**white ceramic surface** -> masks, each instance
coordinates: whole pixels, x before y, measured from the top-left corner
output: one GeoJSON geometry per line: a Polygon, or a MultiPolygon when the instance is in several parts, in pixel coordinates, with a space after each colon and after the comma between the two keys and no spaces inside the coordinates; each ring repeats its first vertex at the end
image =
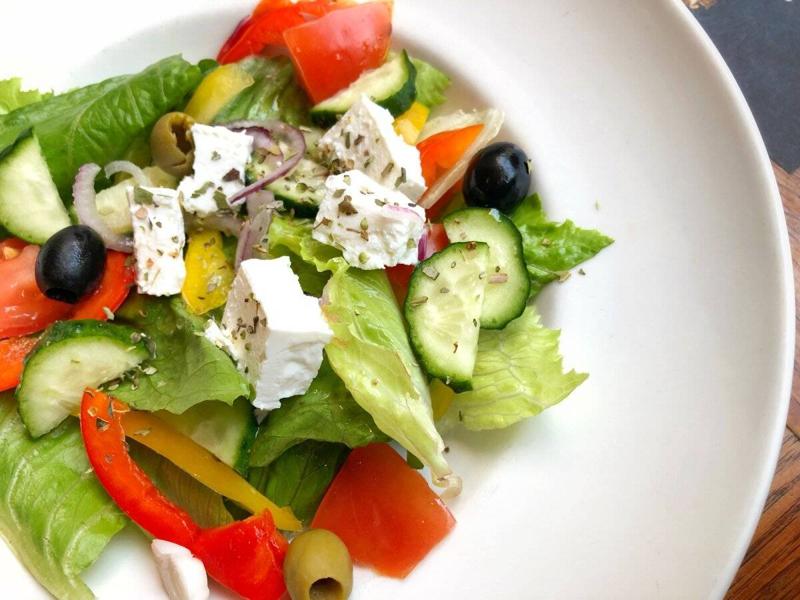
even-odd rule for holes
{"type": "MultiPolygon", "coordinates": [[[[455,97],[464,106],[492,104],[508,112],[506,136],[523,143],[534,160],[537,187],[551,215],[610,233],[618,242],[585,267],[587,275],[550,288],[539,301],[548,325],[564,328],[562,347],[569,365],[591,372],[591,378],[567,401],[536,419],[508,431],[478,435],[459,434],[450,439],[452,464],[465,479],[464,494],[451,506],[460,524],[407,580],[398,583],[359,571],[354,599],[433,598],[637,598],[697,599],[722,597],[732,579],[760,514],[778,453],[790,389],[794,335],[793,289],[786,229],[778,193],[758,131],[737,86],[712,45],[678,0],[472,0],[398,0],[396,27],[399,41],[444,67],[457,82],[455,97]]],[[[192,59],[212,54],[248,5],[207,0],[141,0],[135,3],[86,0],[76,3],[14,2],[0,21],[1,75],[23,74],[34,84],[64,87],[139,68],[167,54],[183,52],[192,59]]],[[[101,599],[163,598],[141,537],[132,530],[116,540],[87,578],[101,599]]],[[[0,597],[35,598],[43,595],[5,549],[0,553],[0,597]]]]}

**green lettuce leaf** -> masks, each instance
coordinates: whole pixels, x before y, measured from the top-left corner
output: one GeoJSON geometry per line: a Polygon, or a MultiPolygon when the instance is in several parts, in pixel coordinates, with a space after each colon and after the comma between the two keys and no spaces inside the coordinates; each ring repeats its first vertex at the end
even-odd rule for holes
{"type": "Polygon", "coordinates": [[[310,123],[310,103],[305,93],[295,80],[293,67],[290,60],[285,57],[266,58],[257,56],[252,56],[237,63],[254,78],[256,83],[238,94],[229,104],[225,106],[215,118],[215,122],[222,123],[238,120],[264,120],[277,119],[295,125],[306,125],[310,123]]]}
{"type": "Polygon", "coordinates": [[[289,256],[294,271],[298,276],[302,287],[305,293],[319,297],[330,276],[330,274],[348,266],[340,251],[333,247],[314,240],[312,236],[313,221],[309,219],[295,218],[289,215],[276,214],[271,223],[268,239],[268,252],[271,257],[289,256]]]}
{"type": "Polygon", "coordinates": [[[446,101],[445,92],[451,83],[450,78],[445,74],[428,63],[419,59],[414,58],[412,61],[417,71],[415,83],[417,92],[416,100],[429,108],[434,108],[442,104],[446,101]]]}
{"type": "Polygon", "coordinates": [[[99,83],[77,89],[51,97],[45,101],[30,104],[13,111],[5,115],[0,115],[0,154],[5,151],[17,141],[20,137],[29,133],[32,127],[63,112],[69,111],[76,106],[86,106],[97,100],[107,93],[121,85],[127,78],[123,76],[118,76],[99,83]]]}
{"type": "Polygon", "coordinates": [[[198,84],[202,76],[199,68],[189,63],[178,55],[155,63],[140,73],[126,77],[96,96],[53,113],[33,127],[56,185],[64,198],[71,198],[71,189],[76,172],[83,164],[92,163],[103,165],[122,156],[134,140],[144,132],[150,129],[161,116],[178,105],[198,84]]]}
{"type": "Polygon", "coordinates": [[[19,108],[38,102],[51,96],[49,93],[42,93],[38,90],[22,90],[22,80],[19,78],[10,78],[12,79],[0,80],[0,115],[9,113],[19,108]]]}
{"type": "Polygon", "coordinates": [[[561,356],[559,352],[559,331],[544,328],[534,306],[529,306],[520,318],[510,323],[504,330],[496,331],[482,330],[481,334],[471,391],[455,395],[454,406],[459,419],[468,429],[477,430],[505,428],[525,418],[534,416],[564,399],[589,376],[573,371],[563,373],[561,356]]]}
{"type": "Polygon", "coordinates": [[[189,313],[180,296],[171,299],[134,296],[118,311],[117,318],[144,333],[150,341],[155,357],[143,364],[138,375],[116,384],[111,384],[115,396],[138,409],[150,411],[163,410],[179,414],[204,401],[215,400],[231,405],[238,397],[250,397],[249,381],[239,371],[228,355],[203,336],[203,320],[189,313]]]}
{"type": "Polygon", "coordinates": [[[234,521],[233,517],[226,508],[222,497],[196,480],[188,474],[160,455],[133,441],[130,445],[131,455],[135,461],[150,478],[156,486],[167,498],[187,512],[200,527],[209,528],[225,525],[234,521]]]}
{"type": "Polygon", "coordinates": [[[111,538],[127,524],[126,519],[93,476],[85,452],[77,420],[71,419],[38,440],[31,439],[19,416],[11,392],[0,395],[0,533],[33,576],[56,598],[90,599],[94,596],[78,575],[96,560],[111,538]]]}
{"type": "Polygon", "coordinates": [[[279,506],[289,506],[300,520],[307,523],[312,519],[330,484],[346,458],[349,451],[345,445],[311,441],[293,447],[283,454],[268,468],[252,469],[250,479],[251,483],[265,495],[279,506]]]}
{"type": "Polygon", "coordinates": [[[542,209],[541,201],[538,195],[533,195],[525,200],[510,217],[522,234],[524,253],[532,285],[532,296],[537,295],[546,284],[563,278],[568,271],[591,258],[603,249],[613,243],[612,239],[595,230],[580,229],[570,220],[560,223],[550,222],[542,209]]]}
{"type": "Polygon", "coordinates": [[[322,306],[335,337],[325,350],[331,365],[356,400],[374,419],[379,429],[399,443],[429,467],[436,484],[456,490],[461,481],[454,475],[444,456],[444,444],[434,424],[427,378],[418,364],[408,340],[403,317],[384,271],[361,271],[352,269],[335,272],[326,289],[327,303],[322,306]]]}
{"type": "Polygon", "coordinates": [[[377,441],[387,441],[386,436],[380,432],[371,416],[355,402],[342,381],[334,372],[328,361],[324,361],[315,380],[304,395],[284,400],[280,408],[269,413],[267,420],[262,424],[251,451],[250,462],[252,466],[264,467],[269,465],[290,448],[306,440],[340,443],[352,448],[362,446],[377,441]]]}

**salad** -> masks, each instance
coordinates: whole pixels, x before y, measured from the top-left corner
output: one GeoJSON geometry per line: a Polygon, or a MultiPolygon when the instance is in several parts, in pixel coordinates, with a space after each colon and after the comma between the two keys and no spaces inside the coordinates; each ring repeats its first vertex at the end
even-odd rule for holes
{"type": "Polygon", "coordinates": [[[214,59],[193,64],[176,55],[134,73],[59,94],[22,89],[18,78],[0,84],[0,533],[43,587],[57,598],[92,598],[80,575],[124,526],[134,522],[149,539],[165,592],[172,600],[207,599],[209,577],[247,599],[344,599],[351,593],[354,563],[394,578],[407,576],[456,525],[446,503],[466,485],[448,463],[447,433],[458,426],[477,431],[509,427],[563,400],[588,376],[562,369],[558,332],[545,328],[534,304],[538,294],[612,242],[599,232],[549,220],[532,188],[532,164],[523,148],[497,138],[505,119],[497,107],[446,107],[449,76],[422,58],[392,45],[392,1],[264,0],[240,23],[214,59]]]}

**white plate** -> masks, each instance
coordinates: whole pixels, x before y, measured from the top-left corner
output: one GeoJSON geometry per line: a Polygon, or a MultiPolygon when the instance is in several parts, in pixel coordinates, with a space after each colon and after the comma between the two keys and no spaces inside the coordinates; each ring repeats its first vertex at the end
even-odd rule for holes
{"type": "MultiPolygon", "coordinates": [[[[501,107],[508,114],[508,135],[524,144],[534,159],[537,186],[551,215],[610,233],[618,242],[566,284],[553,286],[540,301],[547,323],[564,329],[563,350],[569,364],[590,372],[592,376],[571,398],[541,417],[505,432],[458,436],[451,441],[451,463],[465,479],[465,492],[452,506],[460,525],[405,582],[359,574],[354,598],[721,598],[731,581],[757,522],[775,465],[789,398],[793,348],[793,287],[785,223],[775,182],[756,126],[733,79],[714,48],[678,0],[533,0],[399,0],[396,21],[399,38],[455,76],[460,103],[501,107]]],[[[139,68],[167,54],[183,52],[192,59],[213,53],[248,5],[214,9],[215,0],[115,2],[93,0],[82,3],[17,3],[4,14],[0,39],[4,73],[29,75],[34,83],[65,86],[139,68]]],[[[87,575],[100,598],[158,598],[161,593],[137,534],[113,541],[112,548],[87,575]]],[[[29,599],[39,593],[11,557],[0,557],[0,595],[29,599]]]]}

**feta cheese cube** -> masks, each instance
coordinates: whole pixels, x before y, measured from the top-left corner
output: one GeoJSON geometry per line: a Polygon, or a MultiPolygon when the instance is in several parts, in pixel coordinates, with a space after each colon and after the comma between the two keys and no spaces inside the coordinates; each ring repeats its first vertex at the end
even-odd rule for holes
{"type": "Polygon", "coordinates": [[[305,393],[317,374],[323,358],[323,348],[332,339],[332,332],[325,321],[317,299],[304,295],[297,276],[293,273],[288,256],[273,260],[250,259],[242,263],[233,284],[223,316],[221,329],[210,324],[206,330],[206,337],[231,354],[255,388],[256,394],[253,404],[257,409],[272,410],[280,407],[280,400],[305,393]]]}
{"type": "Polygon", "coordinates": [[[360,170],[385,187],[397,189],[414,201],[421,197],[426,188],[421,166],[420,155],[416,147],[408,144],[394,129],[394,118],[389,111],[376,104],[367,95],[362,95],[361,99],[354,104],[332,129],[319,140],[318,149],[323,158],[332,165],[334,171],[360,170]]]}
{"type": "Polygon", "coordinates": [[[202,561],[194,557],[187,548],[167,541],[155,539],[151,544],[151,549],[154,555],[158,572],[165,590],[170,600],[206,600],[210,596],[206,571],[202,561]]]}
{"type": "Polygon", "coordinates": [[[180,293],[186,276],[183,254],[185,239],[183,214],[180,207],[177,191],[167,188],[137,187],[129,190],[128,195],[133,231],[136,280],[140,293],[156,296],[168,296],[180,293]]]}
{"type": "Polygon", "coordinates": [[[340,248],[346,261],[353,266],[366,270],[380,269],[401,264],[413,265],[418,263],[418,245],[424,231],[425,221],[425,211],[400,192],[385,188],[360,171],[351,171],[343,174],[331,176],[327,178],[325,196],[319,208],[312,235],[315,240],[340,248]]]}
{"type": "Polygon", "coordinates": [[[222,208],[227,208],[227,199],[245,187],[244,178],[245,168],[251,157],[253,150],[253,138],[245,133],[231,131],[225,127],[196,124],[191,129],[195,147],[194,166],[194,174],[183,179],[178,187],[184,209],[201,217],[206,217],[222,208]]]}

